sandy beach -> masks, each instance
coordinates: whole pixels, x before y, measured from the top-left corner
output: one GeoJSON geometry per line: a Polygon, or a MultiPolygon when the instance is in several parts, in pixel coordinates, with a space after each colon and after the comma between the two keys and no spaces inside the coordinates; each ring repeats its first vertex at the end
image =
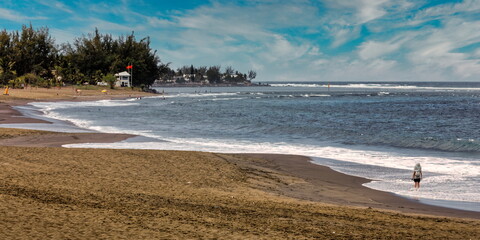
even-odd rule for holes
{"type": "MultiPolygon", "coordinates": [[[[89,239],[192,239],[214,238],[225,239],[475,239],[480,238],[480,213],[432,206],[384,192],[373,190],[362,186],[368,179],[355,177],[336,172],[327,167],[312,164],[309,158],[301,156],[264,154],[225,154],[193,152],[141,150],[69,149],[59,147],[68,143],[103,142],[114,142],[126,139],[132,135],[93,133],[58,133],[29,130],[0,128],[0,212],[0,235],[7,239],[89,239]]],[[[32,90],[21,96],[11,92],[12,99],[2,95],[0,107],[0,123],[36,123],[45,121],[25,117],[10,107],[30,101],[64,99],[71,100],[89,100],[113,97],[127,97],[136,93],[126,92],[108,96],[86,91],[84,97],[75,96],[67,89],[62,93],[52,91],[45,93],[32,90]]]]}

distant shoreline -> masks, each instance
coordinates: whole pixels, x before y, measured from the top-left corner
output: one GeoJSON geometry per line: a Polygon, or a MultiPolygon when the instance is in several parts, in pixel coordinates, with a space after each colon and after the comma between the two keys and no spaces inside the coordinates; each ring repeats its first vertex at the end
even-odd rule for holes
{"type": "Polygon", "coordinates": [[[167,83],[163,84],[155,84],[151,86],[152,88],[171,87],[267,87],[271,86],[270,84],[266,83],[254,83],[246,85],[244,84],[214,84],[186,83],[167,83]]]}

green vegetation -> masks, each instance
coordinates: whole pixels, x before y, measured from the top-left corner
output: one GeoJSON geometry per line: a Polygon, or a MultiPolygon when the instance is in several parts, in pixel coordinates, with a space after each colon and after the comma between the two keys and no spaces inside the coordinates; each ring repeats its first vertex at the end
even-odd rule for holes
{"type": "Polygon", "coordinates": [[[221,69],[221,65],[217,65],[208,67],[204,66],[199,67],[195,67],[192,65],[190,66],[186,66],[179,68],[175,71],[167,67],[167,71],[164,71],[161,76],[161,80],[166,83],[176,83],[180,84],[189,83],[198,83],[221,84],[238,84],[240,83],[245,84],[250,84],[252,80],[256,77],[256,72],[252,70],[249,71],[248,75],[235,70],[233,67],[229,66],[226,67],[222,73],[221,69]]]}
{"type": "Polygon", "coordinates": [[[108,74],[102,78],[102,81],[106,83],[110,86],[111,89],[114,89],[114,87],[116,79],[112,74],[108,74]]]}
{"type": "Polygon", "coordinates": [[[97,30],[92,34],[75,39],[73,44],[66,44],[56,45],[54,40],[49,34],[48,28],[35,29],[31,26],[23,26],[21,31],[8,32],[4,30],[0,32],[0,84],[15,87],[31,86],[46,87],[57,86],[63,84],[96,84],[109,74],[113,74],[125,70],[126,66],[133,65],[135,76],[132,84],[136,86],[145,85],[150,86],[166,66],[162,64],[155,51],[150,48],[150,41],[148,37],[137,41],[133,33],[127,36],[121,36],[117,39],[113,39],[111,35],[103,35],[97,30]]]}
{"type": "Polygon", "coordinates": [[[134,76],[132,84],[143,89],[152,85],[156,79],[161,79],[166,82],[189,83],[248,83],[257,76],[253,70],[246,74],[241,73],[230,67],[226,67],[224,72],[220,72],[221,66],[201,67],[186,66],[175,71],[169,68],[169,64],[162,63],[154,50],[150,49],[150,38],[147,37],[137,41],[133,32],[129,35],[119,37],[115,39],[110,34],[101,34],[97,29],[92,33],[75,39],[73,44],[65,43],[58,45],[49,33],[49,29],[45,27],[38,29],[24,25],[21,31],[8,32],[4,29],[0,33],[0,85],[7,85],[14,88],[22,88],[26,86],[47,87],[61,86],[65,84],[82,85],[88,84],[93,85],[103,81],[113,87],[115,82],[113,74],[127,70],[126,66],[130,66],[134,76]]]}

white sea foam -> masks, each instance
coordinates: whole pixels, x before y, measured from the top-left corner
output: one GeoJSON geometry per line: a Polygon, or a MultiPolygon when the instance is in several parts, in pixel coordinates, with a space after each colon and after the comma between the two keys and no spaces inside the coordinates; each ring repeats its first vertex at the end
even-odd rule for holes
{"type": "Polygon", "coordinates": [[[245,98],[214,98],[216,99],[211,99],[211,101],[223,101],[236,100],[240,100],[245,98]]]}
{"type": "Polygon", "coordinates": [[[98,106],[104,107],[119,106],[125,106],[140,105],[136,101],[139,99],[128,99],[124,100],[107,100],[91,101],[75,102],[67,101],[51,103],[49,102],[34,102],[29,104],[39,109],[44,112],[48,112],[55,109],[70,108],[76,108],[98,106]]]}
{"type": "MultiPolygon", "coordinates": [[[[95,122],[84,120],[72,119],[56,113],[54,109],[74,107],[78,108],[83,106],[88,107],[101,105],[106,106],[130,106],[140,104],[135,98],[127,101],[109,100],[90,102],[33,103],[32,105],[38,107],[49,117],[69,121],[80,127],[97,131],[111,133],[128,133],[153,138],[159,141],[137,142],[126,141],[115,143],[70,144],[63,147],[131,149],[155,149],[204,151],[230,153],[246,152],[253,153],[268,153],[295,154],[321,158],[329,158],[344,162],[360,164],[360,168],[370,166],[381,168],[393,169],[394,174],[387,171],[381,174],[373,174],[365,171],[355,172],[345,167],[332,168],[349,174],[353,174],[377,180],[366,185],[375,189],[393,192],[403,195],[424,198],[476,202],[480,202],[480,190],[475,185],[478,181],[469,181],[480,177],[480,164],[476,164],[470,160],[465,160],[460,157],[450,156],[446,153],[438,154],[420,150],[410,150],[406,152],[400,152],[396,149],[390,149],[386,147],[379,148],[363,146],[352,146],[325,144],[324,146],[277,142],[261,142],[243,141],[236,139],[177,138],[158,135],[150,131],[142,130],[133,130],[119,126],[99,126],[95,122]],[[410,191],[412,183],[409,176],[411,169],[417,162],[421,163],[425,172],[425,178],[422,182],[422,192],[410,191]]],[[[180,97],[196,98],[208,100],[221,99],[239,99],[240,93],[218,93],[192,94],[178,94],[166,95],[171,100],[166,102],[173,103],[175,98],[180,97]]],[[[319,165],[326,163],[318,160],[319,165]]],[[[283,97],[290,97],[288,94],[283,97]]]]}
{"type": "MultiPolygon", "coordinates": [[[[471,162],[447,158],[426,156],[422,157],[402,155],[391,152],[380,151],[371,149],[358,150],[337,146],[327,146],[323,147],[285,143],[256,142],[220,139],[216,140],[206,139],[196,139],[164,138],[165,142],[131,142],[125,141],[116,143],[94,144],[74,144],[64,145],[64,147],[77,148],[85,148],[143,149],[181,150],[202,151],[229,153],[247,152],[252,153],[272,153],[306,155],[312,157],[330,158],[343,161],[392,169],[398,169],[401,173],[411,169],[417,161],[421,163],[425,172],[425,177],[422,183],[426,190],[414,193],[409,190],[411,183],[409,173],[401,175],[397,174],[393,177],[388,174],[355,173],[359,175],[377,180],[366,185],[372,188],[385,191],[391,191],[402,195],[434,199],[440,199],[456,201],[480,202],[480,191],[472,192],[473,186],[465,185],[466,180],[480,177],[480,166],[471,164],[471,162]],[[456,189],[450,192],[446,187],[456,189]],[[451,183],[452,179],[459,181],[451,183]]],[[[345,171],[344,167],[335,170],[345,171]]],[[[347,169],[346,173],[353,174],[347,169]]]]}
{"type": "Polygon", "coordinates": [[[174,93],[170,94],[168,93],[158,96],[148,97],[151,98],[158,98],[162,99],[165,98],[169,99],[174,98],[212,98],[230,96],[235,96],[240,94],[236,92],[234,93],[205,93],[199,92],[197,93],[174,93]]]}
{"type": "Polygon", "coordinates": [[[269,86],[276,87],[284,87],[319,88],[343,88],[366,89],[386,89],[409,90],[420,90],[453,91],[457,90],[462,91],[480,91],[480,88],[476,88],[466,87],[465,88],[459,87],[440,87],[420,86],[408,85],[388,84],[382,83],[376,84],[372,83],[368,84],[337,84],[333,83],[329,84],[315,84],[293,83],[274,83],[269,86]]]}
{"type": "Polygon", "coordinates": [[[310,87],[328,87],[328,85],[318,84],[311,84],[293,83],[273,83],[275,84],[270,84],[270,86],[275,87],[310,87]]]}
{"type": "Polygon", "coordinates": [[[306,97],[308,98],[309,97],[329,97],[332,95],[324,94],[305,94],[301,96],[306,97]]]}
{"type": "MultiPolygon", "coordinates": [[[[303,145],[287,143],[256,142],[233,140],[223,140],[199,139],[191,138],[187,139],[173,138],[162,139],[170,143],[162,143],[160,145],[156,142],[141,144],[125,142],[102,144],[92,144],[91,146],[105,147],[110,148],[130,148],[153,149],[169,149],[174,150],[187,148],[194,151],[209,151],[235,153],[233,152],[277,153],[307,155],[314,157],[330,158],[341,161],[398,169],[410,170],[417,163],[421,163],[424,168],[433,173],[450,175],[451,174],[461,177],[467,177],[480,176],[480,166],[464,160],[430,156],[414,155],[403,155],[398,153],[371,149],[354,149],[337,146],[327,146],[323,147],[311,145],[303,145]]],[[[144,136],[154,138],[160,138],[159,136],[153,134],[145,135],[141,132],[136,132],[144,136]]],[[[83,145],[81,144],[76,144],[72,145],[66,145],[66,147],[75,147],[83,145]]],[[[105,128],[96,128],[99,130],[108,130],[105,128]]],[[[135,132],[122,131],[132,134],[135,132]]],[[[111,131],[118,132],[118,128],[111,131]]]]}

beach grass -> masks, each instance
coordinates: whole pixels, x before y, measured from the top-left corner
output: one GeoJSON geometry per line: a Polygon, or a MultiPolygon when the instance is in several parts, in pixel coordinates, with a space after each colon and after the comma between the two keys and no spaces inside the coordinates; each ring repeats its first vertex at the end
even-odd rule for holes
{"type": "MultiPolygon", "coordinates": [[[[417,239],[480,239],[480,221],[465,219],[411,215],[365,208],[332,205],[289,198],[275,193],[283,185],[303,180],[277,172],[251,167],[264,160],[238,155],[175,151],[50,148],[46,147],[11,147],[1,146],[0,151],[0,229],[0,235],[5,239],[417,239]]],[[[26,134],[25,130],[0,130],[11,136],[26,134]]]]}

